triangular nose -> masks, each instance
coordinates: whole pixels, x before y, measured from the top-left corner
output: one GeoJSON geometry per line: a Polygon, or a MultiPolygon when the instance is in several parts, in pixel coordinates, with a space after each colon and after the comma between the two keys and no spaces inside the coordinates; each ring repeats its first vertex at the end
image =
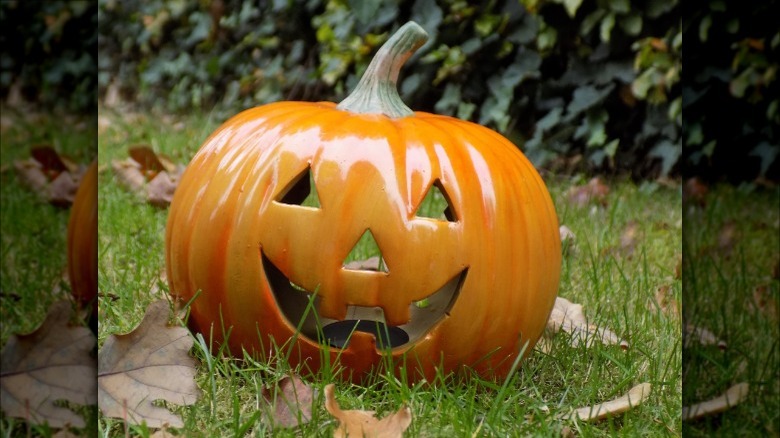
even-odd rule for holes
{"type": "Polygon", "coordinates": [[[354,245],[342,264],[343,268],[348,270],[363,271],[375,271],[388,273],[389,270],[385,262],[380,248],[372,232],[368,228],[354,245]]]}

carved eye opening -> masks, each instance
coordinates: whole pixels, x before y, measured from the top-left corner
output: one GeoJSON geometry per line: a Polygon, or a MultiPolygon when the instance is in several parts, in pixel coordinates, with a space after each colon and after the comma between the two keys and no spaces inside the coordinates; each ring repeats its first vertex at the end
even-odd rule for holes
{"type": "Polygon", "coordinates": [[[431,185],[415,213],[415,217],[420,218],[426,218],[451,222],[458,222],[459,218],[453,205],[450,197],[440,180],[436,179],[431,185]]]}
{"type": "Polygon", "coordinates": [[[307,166],[304,170],[293,178],[279,193],[275,199],[276,202],[289,205],[316,208],[320,208],[321,206],[313,176],[311,170],[311,166],[307,166]]]}

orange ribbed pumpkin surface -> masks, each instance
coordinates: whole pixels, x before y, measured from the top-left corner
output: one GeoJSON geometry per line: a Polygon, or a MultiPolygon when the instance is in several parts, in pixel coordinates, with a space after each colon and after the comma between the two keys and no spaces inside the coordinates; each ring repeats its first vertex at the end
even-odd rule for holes
{"type": "Polygon", "coordinates": [[[448,373],[468,364],[485,376],[504,376],[525,344],[528,354],[544,329],[557,293],[561,258],[557,218],[549,194],[536,170],[515,146],[499,134],[478,125],[448,117],[418,112],[401,117],[355,113],[330,103],[279,102],[247,110],[227,121],[205,142],[184,173],[172,203],[166,234],[166,260],[171,294],[186,302],[198,293],[191,306],[190,327],[220,341],[228,330],[232,354],[241,355],[243,348],[265,357],[277,347],[291,348],[290,361],[317,370],[324,359],[344,365],[353,380],[359,380],[388,354],[412,381],[433,377],[438,366],[448,373]],[[344,260],[367,229],[376,240],[388,272],[345,267],[344,260]],[[419,217],[418,208],[432,186],[441,191],[449,206],[446,219],[419,217]],[[305,194],[316,190],[320,207],[302,205],[305,194]],[[351,331],[361,321],[347,342],[333,340],[351,331]]]}
{"type": "Polygon", "coordinates": [[[93,314],[97,314],[97,216],[97,164],[95,160],[89,167],[82,178],[72,206],[68,225],[67,246],[68,271],[72,294],[83,305],[92,306],[93,314]]]}

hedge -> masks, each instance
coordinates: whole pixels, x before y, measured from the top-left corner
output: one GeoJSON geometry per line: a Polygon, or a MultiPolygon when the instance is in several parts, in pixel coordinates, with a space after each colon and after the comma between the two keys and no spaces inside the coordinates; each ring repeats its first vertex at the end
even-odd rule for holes
{"type": "MultiPolygon", "coordinates": [[[[417,21],[430,33],[430,41],[408,62],[402,74],[401,95],[413,109],[457,116],[494,128],[519,144],[536,165],[556,171],[590,171],[627,173],[637,178],[679,175],[683,170],[703,173],[726,153],[724,143],[711,143],[721,135],[707,99],[689,100],[704,89],[708,99],[721,99],[749,109],[750,125],[775,124],[759,133],[733,131],[731,141],[744,143],[738,154],[755,170],[743,176],[771,175],[778,160],[769,146],[777,143],[776,61],[769,54],[777,52],[777,30],[769,28],[752,31],[746,5],[711,2],[707,10],[684,13],[677,0],[495,0],[476,5],[460,0],[265,0],[99,0],[94,12],[97,16],[98,95],[113,102],[116,95],[138,107],[169,112],[214,111],[225,117],[245,108],[279,100],[341,100],[354,85],[375,51],[397,27],[409,20],[417,21]],[[688,44],[692,28],[705,38],[696,43],[719,51],[719,71],[709,76],[682,69],[683,33],[688,44]],[[734,84],[725,88],[711,87],[708,80],[734,84]],[[682,134],[684,107],[686,111],[686,135],[682,134]]],[[[53,1],[44,16],[71,17],[64,22],[80,18],[71,1],[53,1]]],[[[66,89],[59,78],[42,78],[42,85],[66,89]]],[[[2,3],[3,21],[20,10],[20,1],[14,9],[2,3]]],[[[3,87],[17,79],[17,68],[6,78],[4,57],[3,87]]]]}

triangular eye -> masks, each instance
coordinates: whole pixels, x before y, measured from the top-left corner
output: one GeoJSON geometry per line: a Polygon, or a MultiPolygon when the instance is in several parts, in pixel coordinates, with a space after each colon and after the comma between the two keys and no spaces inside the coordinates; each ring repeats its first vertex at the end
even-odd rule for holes
{"type": "Polygon", "coordinates": [[[458,217],[449,197],[440,181],[438,179],[434,181],[420,205],[418,207],[415,216],[420,217],[457,222],[458,217]]]}
{"type": "Polygon", "coordinates": [[[343,263],[343,268],[348,270],[389,272],[386,264],[384,260],[380,249],[371,231],[367,229],[348,254],[343,263]]]}
{"type": "Polygon", "coordinates": [[[277,196],[275,200],[280,203],[291,205],[305,206],[309,207],[320,208],[320,203],[310,166],[307,166],[305,170],[296,176],[277,196]]]}

